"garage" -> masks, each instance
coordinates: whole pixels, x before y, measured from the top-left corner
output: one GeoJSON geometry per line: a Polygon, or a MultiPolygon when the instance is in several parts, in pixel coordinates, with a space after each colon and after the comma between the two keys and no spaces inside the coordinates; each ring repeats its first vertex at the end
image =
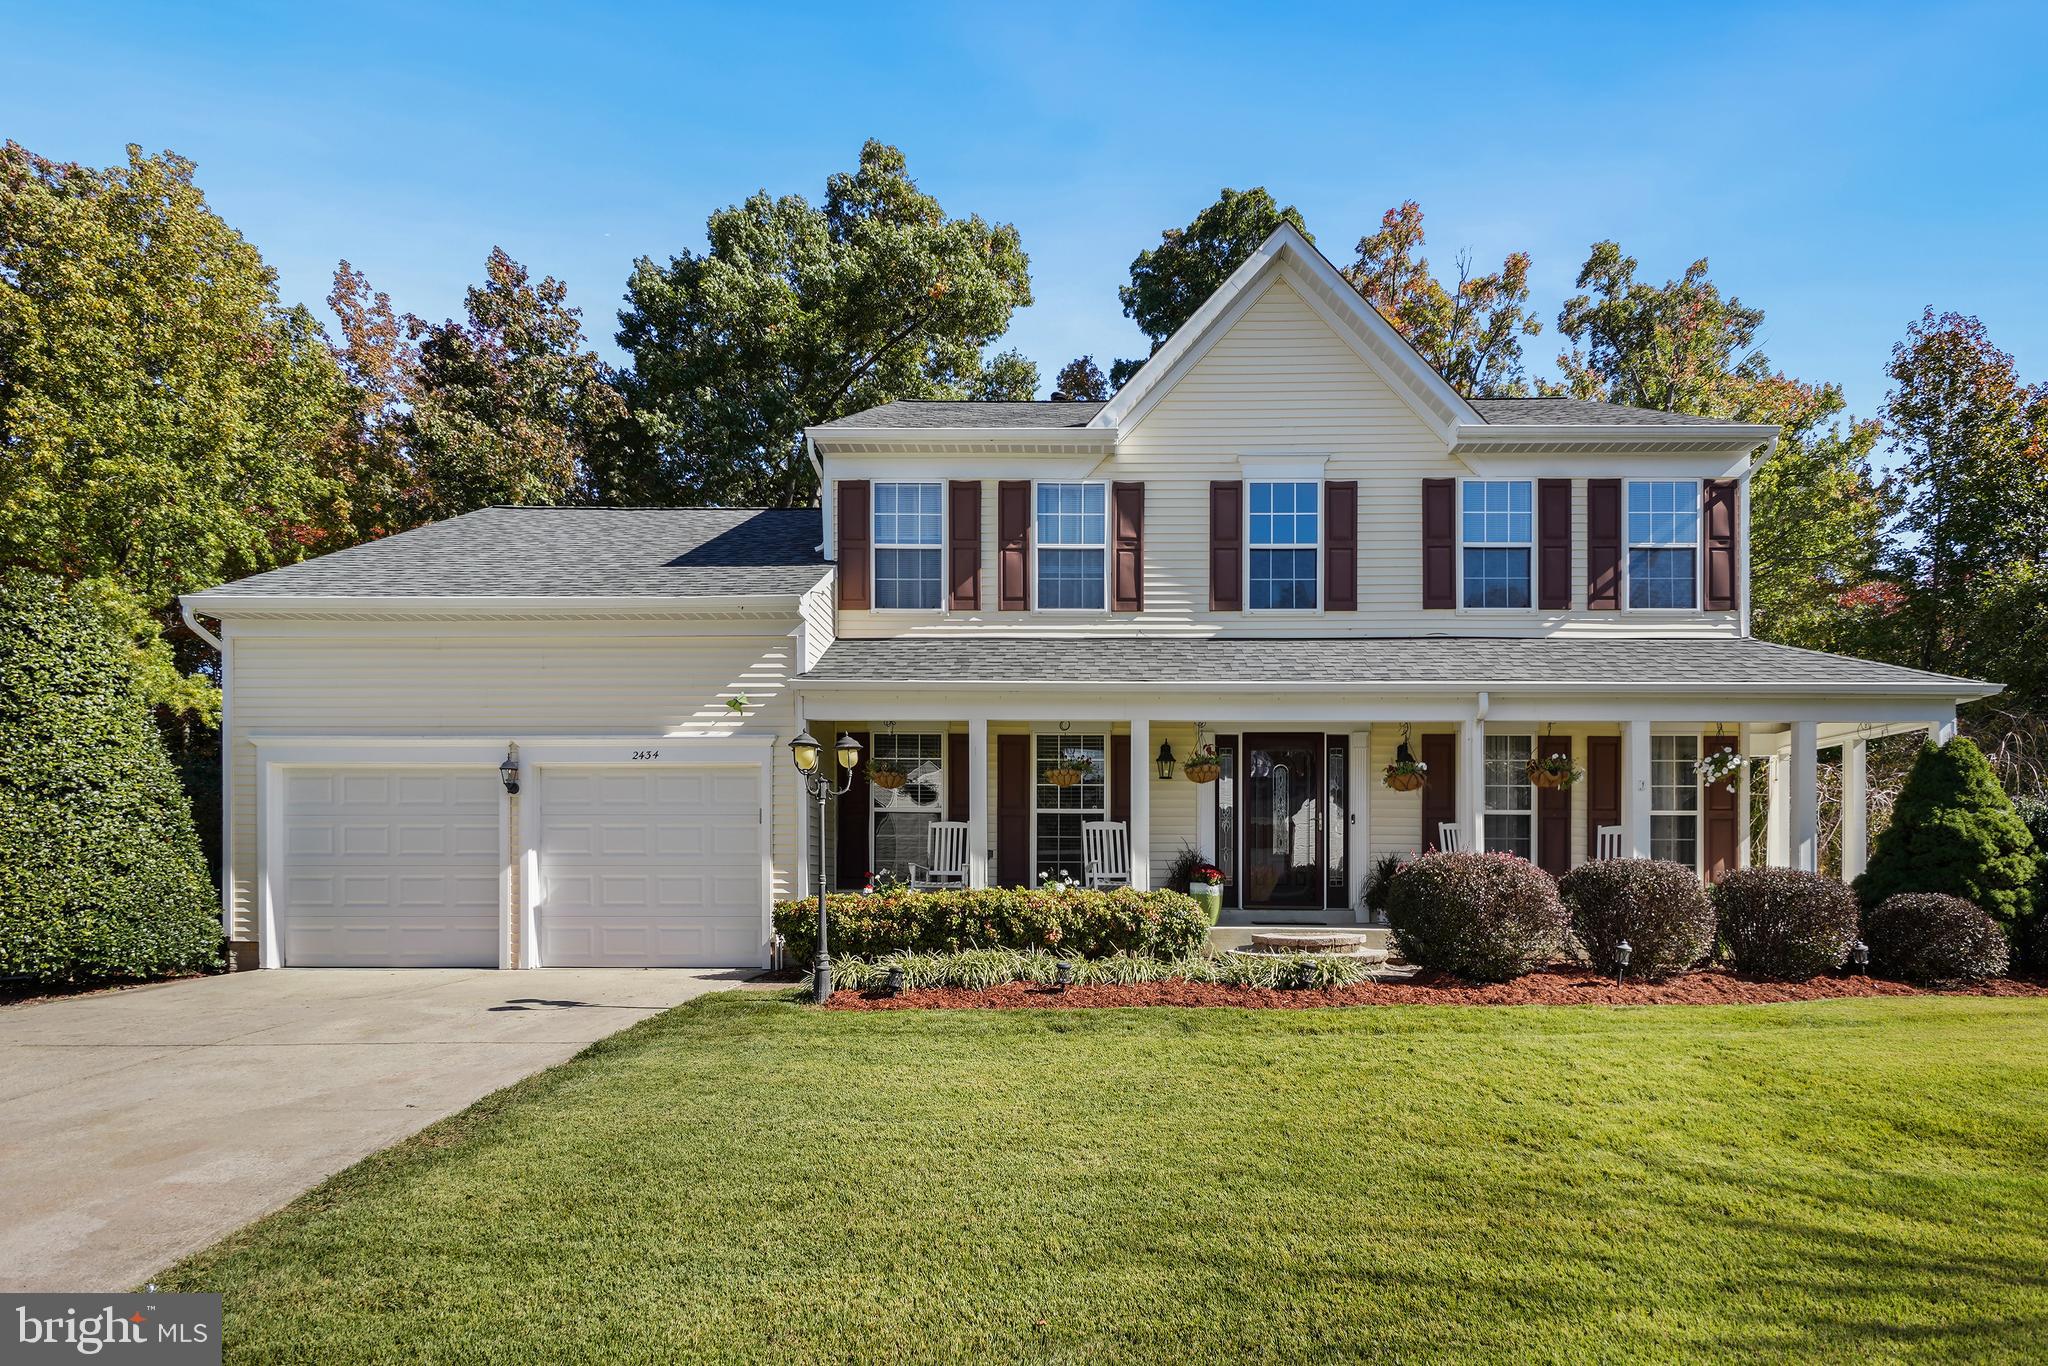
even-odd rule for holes
{"type": "Polygon", "coordinates": [[[284,865],[280,882],[285,965],[330,967],[492,967],[499,963],[500,787],[493,769],[415,766],[282,768],[284,865]]]}
{"type": "Polygon", "coordinates": [[[764,949],[762,804],[760,767],[550,765],[540,770],[538,847],[540,881],[537,914],[540,963],[550,966],[691,967],[759,965],[764,949]]]}

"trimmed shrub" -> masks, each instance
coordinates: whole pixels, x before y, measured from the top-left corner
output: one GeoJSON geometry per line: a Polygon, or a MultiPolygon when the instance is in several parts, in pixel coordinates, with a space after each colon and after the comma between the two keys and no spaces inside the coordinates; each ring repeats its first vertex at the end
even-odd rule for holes
{"type": "Polygon", "coordinates": [[[49,577],[11,569],[0,577],[0,975],[45,985],[144,978],[217,967],[222,946],[219,906],[202,857],[189,804],[148,707],[133,684],[131,646],[116,636],[96,609],[49,577]]]}
{"type": "MultiPolygon", "coordinates": [[[[1341,955],[1263,955],[1233,954],[1217,960],[1199,955],[1173,961],[1140,955],[1118,954],[1096,960],[1067,958],[1076,985],[1125,985],[1170,981],[1288,990],[1319,989],[1347,986],[1372,977],[1373,964],[1341,955]]],[[[942,988],[981,990],[1014,982],[1051,985],[1062,957],[1035,951],[989,949],[935,954],[900,953],[879,958],[834,960],[836,987],[869,992],[885,988],[891,968],[902,968],[907,989],[942,988]]]]}
{"type": "Polygon", "coordinates": [[[1886,830],[1880,835],[1855,890],[1867,908],[1904,892],[1941,892],[1971,901],[2013,931],[2025,926],[2034,909],[2034,887],[2039,859],[2032,835],[1976,744],[1959,737],[1943,746],[1923,745],[1907,777],[1886,830]]]}
{"type": "MultiPolygon", "coordinates": [[[[1207,921],[1195,900],[1181,891],[1090,890],[1041,887],[924,891],[895,890],[871,895],[833,893],[829,903],[831,948],[852,957],[876,957],[893,953],[947,953],[979,948],[1031,949],[1092,959],[1120,953],[1177,959],[1196,953],[1206,941],[1207,921]]],[[[806,963],[815,954],[817,915],[815,898],[777,903],[774,918],[793,962],[806,963]]]]}
{"type": "Polygon", "coordinates": [[[1625,939],[1631,946],[1630,974],[1654,981],[1689,969],[1713,952],[1716,919],[1704,887],[1694,869],[1668,860],[1620,859],[1586,863],[1566,874],[1558,886],[1570,914],[1573,933],[1598,971],[1616,973],[1615,947],[1625,939]]]}
{"type": "Polygon", "coordinates": [[[1863,933],[1875,975],[1928,984],[1975,980],[2000,975],[2008,967],[2009,949],[2006,935],[1992,917],[1968,900],[1941,893],[1903,893],[1888,898],[1865,915],[1863,933]]]}
{"type": "Polygon", "coordinates": [[[1800,980],[1834,969],[1843,962],[1858,933],[1858,909],[1855,896],[1845,884],[1819,874],[1784,868],[1751,868],[1727,873],[1715,885],[1711,897],[1718,917],[1720,937],[1737,971],[1761,977],[1800,980]]]}
{"type": "Polygon", "coordinates": [[[1534,864],[1507,854],[1429,852],[1407,863],[1390,881],[1387,911],[1395,943],[1409,961],[1477,982],[1507,981],[1555,959],[1562,951],[1570,920],[1553,879],[1534,864]]]}

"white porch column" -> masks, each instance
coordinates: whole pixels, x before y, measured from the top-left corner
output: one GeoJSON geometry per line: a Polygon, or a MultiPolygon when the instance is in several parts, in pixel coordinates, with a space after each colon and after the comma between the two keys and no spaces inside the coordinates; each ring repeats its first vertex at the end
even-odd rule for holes
{"type": "Polygon", "coordinates": [[[1623,786],[1624,792],[1622,848],[1625,857],[1639,859],[1651,857],[1651,813],[1652,797],[1650,772],[1651,724],[1644,720],[1628,720],[1623,727],[1623,786]]]}
{"type": "Polygon", "coordinates": [[[1464,848],[1470,852],[1484,849],[1484,828],[1483,824],[1485,769],[1485,724],[1483,719],[1476,717],[1460,722],[1457,782],[1457,822],[1464,840],[1464,848]]]}
{"type": "Polygon", "coordinates": [[[1736,804],[1738,825],[1737,850],[1737,869],[1748,868],[1754,864],[1753,842],[1751,773],[1749,725],[1743,722],[1738,731],[1738,751],[1744,759],[1738,776],[1736,804]]]}
{"type": "Polygon", "coordinates": [[[969,885],[977,888],[989,886],[988,794],[990,773],[989,756],[989,719],[985,716],[975,716],[968,719],[969,788],[967,844],[969,885]]]}
{"type": "Polygon", "coordinates": [[[1775,749],[1767,756],[1766,827],[1766,848],[1765,867],[1786,867],[1790,864],[1789,811],[1786,783],[1787,755],[1783,749],[1775,749]]]}
{"type": "Polygon", "coordinates": [[[1819,853],[1818,829],[1817,722],[1800,721],[1792,723],[1790,761],[1786,780],[1789,811],[1788,851],[1792,868],[1810,872],[1818,871],[1819,853]]]}
{"type": "Polygon", "coordinates": [[[1134,718],[1130,723],[1130,818],[1129,825],[1131,886],[1139,890],[1150,890],[1150,789],[1153,779],[1152,767],[1153,751],[1149,741],[1149,718],[1134,718]]]}
{"type": "Polygon", "coordinates": [[[1867,818],[1868,810],[1866,741],[1859,737],[1844,742],[1841,820],[1841,859],[1843,881],[1851,881],[1865,870],[1867,859],[1867,818]]]}
{"type": "Polygon", "coordinates": [[[1945,745],[1956,737],[1958,724],[1952,711],[1943,718],[1939,718],[1928,726],[1928,740],[1937,745],[1945,745]]]}
{"type": "Polygon", "coordinates": [[[1348,831],[1331,833],[1331,839],[1344,839],[1347,852],[1347,889],[1348,905],[1356,919],[1364,920],[1363,893],[1371,862],[1371,734],[1369,725],[1348,735],[1348,831]]]}

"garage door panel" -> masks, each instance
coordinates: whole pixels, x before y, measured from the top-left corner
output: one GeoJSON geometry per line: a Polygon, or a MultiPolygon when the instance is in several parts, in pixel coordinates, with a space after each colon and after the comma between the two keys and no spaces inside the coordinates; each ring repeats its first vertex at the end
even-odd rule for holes
{"type": "Polygon", "coordinates": [[[286,770],[283,905],[285,962],[302,966],[492,966],[498,961],[500,865],[497,788],[494,772],[404,767],[377,769],[353,768],[286,770]]]}
{"type": "Polygon", "coordinates": [[[761,910],[759,775],[756,769],[658,769],[618,771],[548,767],[541,770],[541,903],[538,907],[542,961],[552,965],[631,966],[754,966],[762,960],[764,932],[761,910]]]}

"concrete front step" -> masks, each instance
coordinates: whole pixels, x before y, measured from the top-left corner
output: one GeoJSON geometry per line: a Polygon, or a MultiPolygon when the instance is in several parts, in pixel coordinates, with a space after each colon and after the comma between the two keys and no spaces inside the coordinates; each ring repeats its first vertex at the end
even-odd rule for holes
{"type": "Polygon", "coordinates": [[[1333,936],[1343,936],[1359,949],[1388,952],[1391,948],[1389,931],[1383,927],[1352,925],[1315,926],[1311,925],[1241,925],[1217,925],[1208,931],[1208,949],[1212,954],[1253,947],[1254,936],[1266,939],[1282,936],[1310,936],[1326,939],[1333,936]]]}

